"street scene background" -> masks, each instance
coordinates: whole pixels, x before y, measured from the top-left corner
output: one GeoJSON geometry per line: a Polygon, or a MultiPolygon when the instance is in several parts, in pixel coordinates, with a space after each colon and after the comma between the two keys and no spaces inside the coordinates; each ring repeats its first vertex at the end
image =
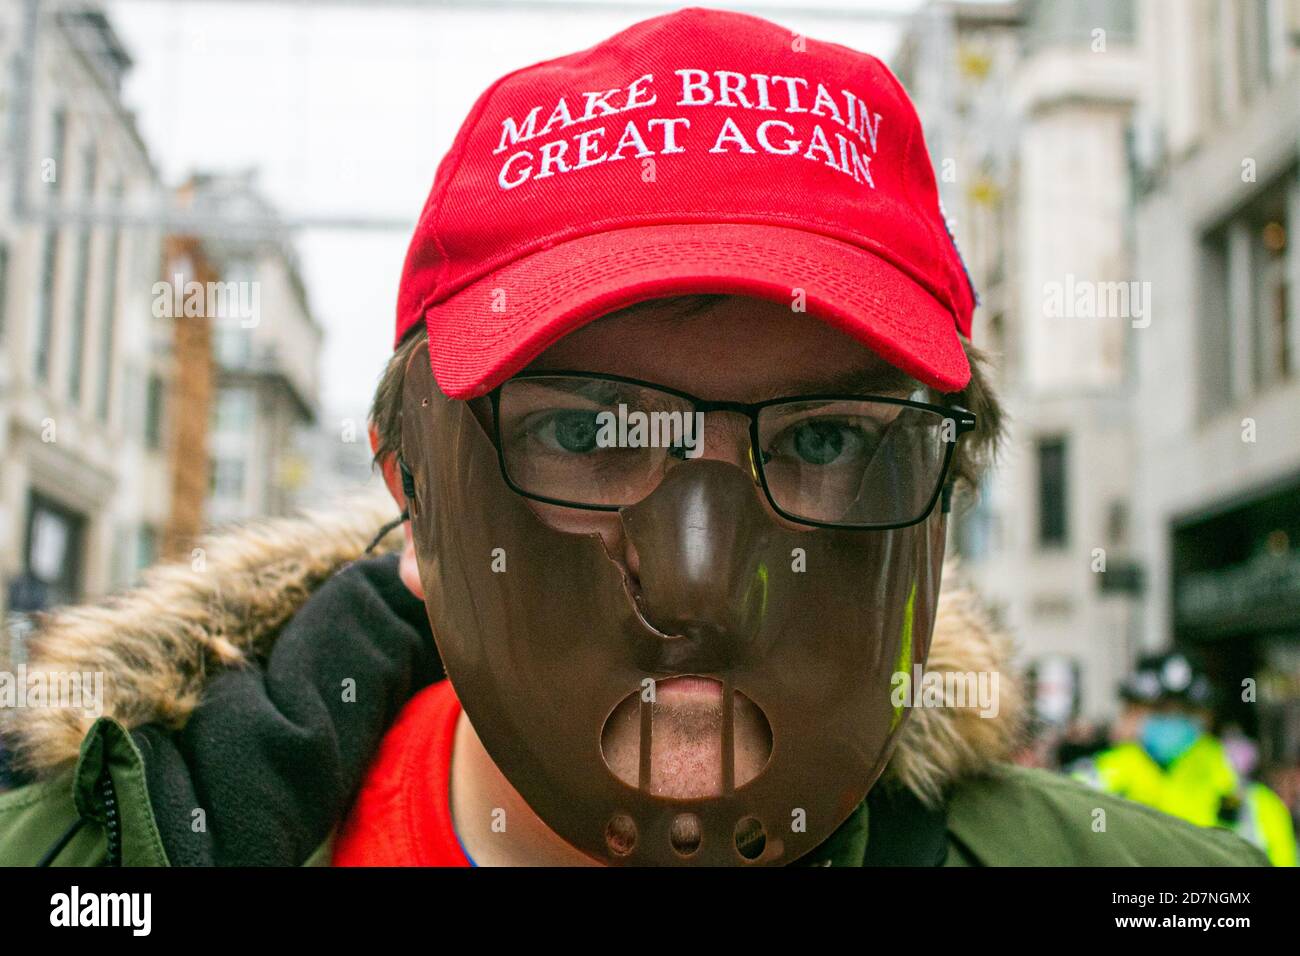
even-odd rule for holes
{"type": "MultiPolygon", "coordinates": [[[[980,299],[973,332],[1010,414],[1010,439],[978,498],[952,520],[950,550],[1016,644],[1031,678],[1037,724],[1022,762],[1059,769],[1130,736],[1118,692],[1144,656],[1179,650],[1205,672],[1216,691],[1213,724],[1245,775],[1269,784],[1300,815],[1300,241],[1300,0],[1121,0],[852,3],[715,4],[767,16],[803,34],[880,55],[909,89],[923,121],[946,212],[980,299]]],[[[125,590],[158,560],[185,560],[199,535],[228,522],[294,513],[375,483],[364,423],[386,355],[404,250],[437,164],[476,97],[501,73],[587,46],[671,4],[525,1],[0,0],[0,603],[14,660],[40,611],[125,590]]]]}

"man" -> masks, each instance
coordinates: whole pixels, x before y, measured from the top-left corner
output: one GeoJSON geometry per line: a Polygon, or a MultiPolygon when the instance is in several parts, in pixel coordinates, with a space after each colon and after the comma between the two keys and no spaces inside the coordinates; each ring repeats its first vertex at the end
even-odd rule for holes
{"type": "Polygon", "coordinates": [[[30,643],[36,668],[109,672],[108,718],[44,708],[7,715],[3,729],[35,783],[0,799],[0,862],[718,865],[1245,864],[1263,859],[1231,833],[1199,829],[1052,775],[1010,767],[1023,711],[1007,648],[963,593],[940,587],[947,515],[954,491],[973,484],[997,440],[1001,410],[968,355],[974,295],[943,218],[918,118],[900,85],[878,60],[738,14],[691,9],[643,22],[589,50],[509,74],[481,96],[440,167],[409,250],[399,296],[395,354],[376,393],[370,439],[401,518],[399,553],[358,561],[382,513],[372,510],[255,527],[208,542],[202,568],[162,568],[118,604],[58,615],[30,643]]]}
{"type": "Polygon", "coordinates": [[[1289,810],[1275,793],[1235,768],[1222,741],[1209,732],[1212,709],[1212,690],[1207,678],[1181,653],[1144,657],[1134,674],[1120,687],[1125,706],[1118,723],[1129,730],[1129,736],[1117,736],[1118,744],[1070,768],[1074,776],[1110,793],[1141,803],[1201,826],[1228,827],[1263,850],[1275,866],[1296,866],[1296,842],[1289,810]]]}

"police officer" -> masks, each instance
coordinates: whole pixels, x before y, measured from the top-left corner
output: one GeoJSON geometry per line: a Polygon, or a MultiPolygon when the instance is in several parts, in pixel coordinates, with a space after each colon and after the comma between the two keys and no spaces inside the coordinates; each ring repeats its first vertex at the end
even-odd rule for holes
{"type": "Polygon", "coordinates": [[[1100,789],[1155,808],[1198,825],[1228,827],[1263,850],[1275,866],[1296,866],[1296,844],[1292,820],[1284,803],[1269,788],[1242,775],[1233,766],[1221,741],[1209,732],[1212,697],[1210,682],[1180,653],[1145,657],[1119,690],[1125,706],[1116,724],[1115,745],[1070,767],[1070,773],[1100,789]]]}

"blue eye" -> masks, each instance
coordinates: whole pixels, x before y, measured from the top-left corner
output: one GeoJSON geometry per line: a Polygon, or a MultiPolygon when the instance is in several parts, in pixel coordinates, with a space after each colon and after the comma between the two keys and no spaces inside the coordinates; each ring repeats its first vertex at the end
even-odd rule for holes
{"type": "Polygon", "coordinates": [[[843,451],[846,442],[845,427],[835,422],[811,422],[799,426],[794,430],[793,439],[794,449],[801,459],[811,464],[822,465],[828,464],[838,458],[843,451]]]}
{"type": "Polygon", "coordinates": [[[556,412],[546,417],[533,435],[545,445],[570,453],[583,454],[596,450],[599,429],[596,412],[587,410],[566,410],[556,412]]]}

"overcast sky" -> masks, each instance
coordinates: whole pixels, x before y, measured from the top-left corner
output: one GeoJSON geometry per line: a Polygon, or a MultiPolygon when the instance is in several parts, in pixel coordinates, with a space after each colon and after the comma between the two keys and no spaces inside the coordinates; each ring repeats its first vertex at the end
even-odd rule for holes
{"type": "MultiPolygon", "coordinates": [[[[541,4],[473,9],[463,5],[357,2],[304,5],[294,0],[110,0],[110,16],[136,62],[124,95],[139,117],[142,133],[168,186],[179,183],[194,169],[227,171],[256,166],[264,192],[285,212],[302,215],[369,215],[406,222],[401,231],[310,230],[299,233],[297,243],[312,308],[327,333],[322,361],[323,403],[329,415],[362,416],[391,342],[397,284],[409,232],[428,192],[438,162],[476,97],[499,75],[522,66],[587,47],[653,13],[644,3],[630,9],[613,2],[585,11],[543,9],[541,4]]],[[[846,15],[826,15],[837,0],[783,0],[773,18],[798,32],[887,57],[897,41],[898,27],[861,11],[916,8],[918,0],[842,1],[846,15]]],[[[762,14],[773,3],[715,4],[762,14]]]]}

